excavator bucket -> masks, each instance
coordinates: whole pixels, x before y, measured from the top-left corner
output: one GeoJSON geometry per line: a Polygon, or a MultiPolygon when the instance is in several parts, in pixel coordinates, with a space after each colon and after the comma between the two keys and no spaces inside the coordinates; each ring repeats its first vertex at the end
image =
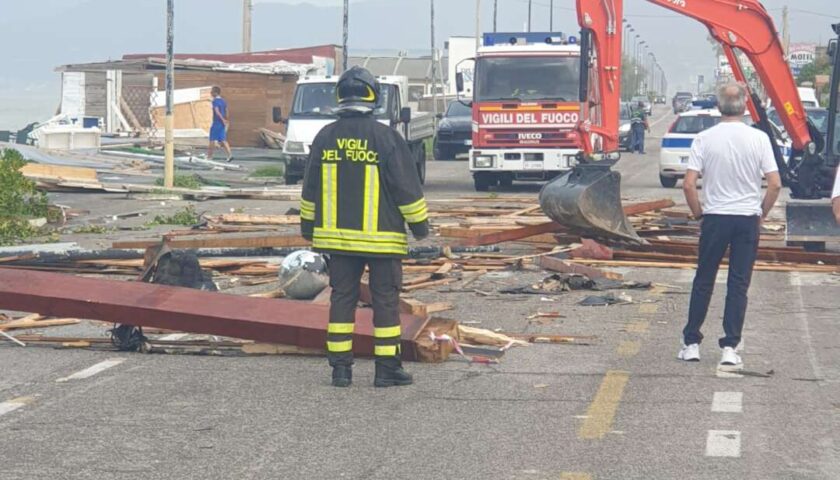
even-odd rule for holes
{"type": "Polygon", "coordinates": [[[637,234],[624,213],[620,193],[620,174],[603,165],[583,164],[577,166],[568,173],[553,180],[544,186],[539,197],[541,207],[548,217],[560,224],[570,227],[585,236],[624,240],[636,243],[645,243],[637,234]]]}

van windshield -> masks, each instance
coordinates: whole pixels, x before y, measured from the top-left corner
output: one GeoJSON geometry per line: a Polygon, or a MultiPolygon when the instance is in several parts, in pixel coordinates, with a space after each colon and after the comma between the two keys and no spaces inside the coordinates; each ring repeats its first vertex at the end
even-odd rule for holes
{"type": "MultiPolygon", "coordinates": [[[[309,83],[307,84],[299,84],[296,88],[291,117],[296,118],[337,118],[338,105],[335,90],[335,83],[309,83]]],[[[377,118],[388,118],[391,113],[391,104],[396,86],[390,85],[381,85],[379,98],[374,113],[377,118]]]]}

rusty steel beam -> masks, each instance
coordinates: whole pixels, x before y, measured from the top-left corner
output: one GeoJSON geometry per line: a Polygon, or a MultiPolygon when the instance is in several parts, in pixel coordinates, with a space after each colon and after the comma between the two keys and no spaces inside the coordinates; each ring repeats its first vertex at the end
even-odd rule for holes
{"type": "MultiPolygon", "coordinates": [[[[218,335],[269,343],[286,344],[309,348],[324,348],[329,307],[305,302],[247,297],[153,284],[78,277],[69,275],[25,270],[0,268],[0,309],[37,313],[50,316],[81,318],[167,329],[193,333],[218,335]]],[[[356,327],[354,337],[354,353],[363,356],[373,356],[373,337],[372,310],[359,308],[356,315],[356,327]]],[[[401,314],[403,358],[407,360],[417,360],[417,340],[427,320],[419,317],[401,314]]]]}

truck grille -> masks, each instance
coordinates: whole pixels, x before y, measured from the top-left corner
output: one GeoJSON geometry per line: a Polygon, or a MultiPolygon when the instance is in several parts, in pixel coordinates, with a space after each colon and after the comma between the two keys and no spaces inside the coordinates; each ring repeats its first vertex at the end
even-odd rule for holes
{"type": "Polygon", "coordinates": [[[578,143],[576,137],[573,132],[568,131],[546,130],[529,130],[527,131],[505,131],[489,132],[482,134],[483,143],[489,146],[519,146],[523,147],[532,146],[548,146],[566,148],[578,148],[578,143]]]}

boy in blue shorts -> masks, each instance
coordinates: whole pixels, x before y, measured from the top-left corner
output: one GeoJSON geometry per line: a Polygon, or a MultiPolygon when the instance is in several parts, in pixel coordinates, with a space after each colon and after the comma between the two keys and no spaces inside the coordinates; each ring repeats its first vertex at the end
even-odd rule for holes
{"type": "Polygon", "coordinates": [[[227,163],[232,161],[231,149],[227,139],[227,133],[229,126],[228,109],[226,101],[221,96],[221,87],[215,86],[211,88],[213,116],[209,139],[210,140],[207,155],[207,159],[212,159],[216,144],[220,144],[224,149],[227,155],[227,163]]]}

